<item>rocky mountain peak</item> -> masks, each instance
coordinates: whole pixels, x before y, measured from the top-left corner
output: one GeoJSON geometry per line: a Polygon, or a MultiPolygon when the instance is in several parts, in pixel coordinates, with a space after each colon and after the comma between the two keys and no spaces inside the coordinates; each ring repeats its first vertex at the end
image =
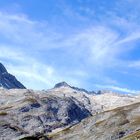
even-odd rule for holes
{"type": "Polygon", "coordinates": [[[70,88],[75,91],[78,92],[83,92],[89,94],[97,94],[93,91],[89,91],[83,88],[81,88],[69,85],[69,84],[64,81],[59,83],[58,83],[53,87],[56,88],[62,88],[60,87],[70,88]]]}
{"type": "Polygon", "coordinates": [[[0,63],[0,87],[2,87],[8,89],[14,89],[12,88],[16,89],[15,88],[19,89],[23,89],[26,87],[24,85],[19,82],[16,78],[16,77],[9,73],[8,72],[2,63],[0,63]]]}
{"type": "Polygon", "coordinates": [[[57,83],[54,87],[54,88],[67,87],[72,87],[64,81],[63,82],[57,83]]]}

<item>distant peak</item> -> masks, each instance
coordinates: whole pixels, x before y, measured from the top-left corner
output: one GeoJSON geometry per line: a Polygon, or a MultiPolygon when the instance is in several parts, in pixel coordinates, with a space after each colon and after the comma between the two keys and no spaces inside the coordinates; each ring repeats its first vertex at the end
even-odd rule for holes
{"type": "Polygon", "coordinates": [[[67,87],[72,87],[64,81],[63,82],[57,83],[54,87],[54,88],[67,87]]]}
{"type": "Polygon", "coordinates": [[[105,94],[117,96],[128,96],[122,93],[120,93],[110,90],[99,90],[97,93],[97,95],[105,94]]]}
{"type": "Polygon", "coordinates": [[[76,91],[83,92],[90,94],[97,94],[93,91],[88,91],[82,88],[78,88],[78,87],[71,86],[64,81],[59,83],[58,83],[53,87],[56,88],[67,87],[72,89],[76,91]]]}
{"type": "Polygon", "coordinates": [[[12,89],[14,88],[23,89],[26,87],[20,83],[16,78],[16,77],[9,73],[8,72],[2,63],[0,63],[0,86],[1,88],[12,89]]]}

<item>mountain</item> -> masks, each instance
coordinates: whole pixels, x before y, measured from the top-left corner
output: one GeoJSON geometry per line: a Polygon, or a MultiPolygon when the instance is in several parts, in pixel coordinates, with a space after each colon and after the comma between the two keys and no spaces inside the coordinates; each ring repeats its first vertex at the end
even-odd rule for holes
{"type": "Polygon", "coordinates": [[[89,117],[83,120],[83,121],[76,125],[71,127],[68,127],[60,131],[54,132],[50,134],[49,135],[50,140],[67,140],[65,139],[72,140],[139,140],[140,136],[140,102],[139,102],[128,105],[103,112],[94,116],[89,117]]]}
{"type": "Polygon", "coordinates": [[[53,87],[55,88],[68,87],[72,87],[64,81],[59,83],[58,83],[53,87]]]}
{"type": "Polygon", "coordinates": [[[30,138],[32,140],[36,139],[37,140],[67,140],[65,139],[74,140],[98,140],[113,140],[118,139],[119,135],[127,136],[132,132],[138,131],[138,126],[131,127],[131,123],[129,123],[127,133],[127,122],[133,122],[133,118],[131,121],[132,114],[136,112],[135,117],[140,117],[139,112],[139,108],[134,106],[137,102],[139,106],[140,98],[133,96],[128,96],[117,94],[112,93],[96,94],[89,94],[80,90],[73,89],[72,87],[65,83],[61,83],[53,88],[46,91],[37,91],[26,89],[9,89],[11,90],[4,89],[0,89],[0,138],[3,140],[25,140],[30,138]],[[128,105],[128,111],[126,110],[128,105]],[[112,139],[107,138],[112,137],[112,139]]]}
{"type": "Polygon", "coordinates": [[[64,81],[59,83],[58,83],[53,87],[56,88],[61,88],[65,87],[70,88],[74,90],[76,91],[74,92],[78,91],[76,92],[84,92],[90,94],[97,94],[93,91],[88,91],[82,88],[78,88],[78,87],[71,86],[64,81]]]}
{"type": "Polygon", "coordinates": [[[101,91],[97,92],[97,93],[93,91],[91,95],[91,92],[84,89],[79,88],[71,86],[65,82],[61,82],[61,83],[56,84],[53,89],[52,89],[47,92],[52,94],[50,95],[53,95],[61,97],[65,96],[66,97],[72,97],[76,98],[76,99],[84,104],[85,108],[89,110],[92,114],[97,114],[95,113],[103,111],[110,109],[121,106],[129,104],[135,100],[136,98],[132,96],[127,96],[122,94],[118,94],[110,91],[101,91]]]}
{"type": "Polygon", "coordinates": [[[0,89],[0,138],[4,140],[9,140],[13,139],[13,140],[30,135],[37,135],[38,133],[42,133],[46,134],[58,128],[62,128],[67,126],[71,126],[78,123],[82,120],[92,115],[90,111],[86,109],[83,103],[75,98],[71,96],[71,97],[52,95],[52,92],[36,91],[25,89],[13,89],[9,90],[5,89],[0,89]]]}
{"type": "Polygon", "coordinates": [[[2,87],[8,89],[18,88],[19,89],[23,89],[26,87],[18,81],[15,76],[14,76],[9,73],[8,72],[2,63],[0,63],[0,87],[2,87]]]}
{"type": "Polygon", "coordinates": [[[61,82],[55,85],[52,89],[40,91],[26,89],[13,75],[9,74],[5,67],[0,63],[0,85],[4,88],[0,88],[0,140],[28,140],[26,139],[35,140],[100,140],[132,140],[140,136],[140,96],[130,96],[116,93],[109,91],[101,91],[97,92],[92,91],[88,91],[82,88],[75,87],[70,85],[65,82],[61,82]]]}

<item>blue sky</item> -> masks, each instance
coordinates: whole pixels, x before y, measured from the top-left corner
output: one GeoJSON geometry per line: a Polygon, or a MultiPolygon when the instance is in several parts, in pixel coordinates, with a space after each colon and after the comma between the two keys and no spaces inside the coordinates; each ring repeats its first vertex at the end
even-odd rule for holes
{"type": "Polygon", "coordinates": [[[47,89],[53,87],[54,84],[61,81],[65,81],[72,85],[85,88],[91,90],[106,89],[110,89],[125,92],[136,93],[140,91],[140,44],[140,0],[101,0],[103,1],[95,0],[27,0],[22,1],[16,0],[7,0],[5,1],[0,1],[0,61],[6,66],[10,73],[14,74],[26,87],[36,89],[47,89]]]}

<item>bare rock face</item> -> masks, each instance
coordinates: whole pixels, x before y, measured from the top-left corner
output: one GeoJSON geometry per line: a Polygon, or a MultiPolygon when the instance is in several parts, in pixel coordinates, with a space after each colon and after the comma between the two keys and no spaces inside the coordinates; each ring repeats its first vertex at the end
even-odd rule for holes
{"type": "Polygon", "coordinates": [[[46,134],[51,131],[58,128],[62,128],[66,126],[70,126],[80,122],[82,120],[92,115],[91,114],[84,106],[84,104],[73,97],[61,97],[53,95],[50,93],[48,93],[40,91],[35,91],[24,89],[11,89],[13,90],[0,89],[0,136],[3,140],[7,140],[10,138],[14,140],[23,136],[33,135],[42,134],[40,133],[46,134]]]}
{"type": "Polygon", "coordinates": [[[5,67],[0,63],[0,86],[7,89],[17,88],[19,89],[23,89],[26,87],[22,85],[16,78],[16,77],[8,73],[5,67]]]}
{"type": "Polygon", "coordinates": [[[116,128],[131,121],[132,118],[128,119],[133,112],[139,113],[139,108],[132,108],[131,113],[129,113],[130,109],[125,114],[126,107],[122,107],[122,109],[116,109],[116,107],[125,106],[129,104],[133,104],[139,101],[135,97],[123,96],[108,93],[99,95],[90,95],[85,92],[76,90],[70,87],[58,87],[50,90],[44,91],[36,91],[25,89],[9,89],[11,90],[4,89],[0,89],[0,138],[3,140],[16,140],[28,137],[32,137],[38,138],[39,136],[46,137],[47,140],[50,137],[55,140],[63,140],[67,139],[71,140],[94,140],[100,131],[101,131],[99,138],[96,140],[104,140],[103,138],[104,134],[106,138],[112,137],[112,139],[106,139],[109,140],[113,140],[118,138],[118,133],[120,133],[119,135],[124,135],[123,133],[127,134],[127,130],[123,128],[123,131],[117,132],[111,132],[116,125],[115,131],[117,131],[116,128]],[[68,133],[64,134],[66,127],[72,127],[72,131],[69,131],[73,134],[68,133]],[[56,131],[60,133],[60,135],[56,135],[56,131]],[[109,136],[106,134],[110,132],[109,136]],[[119,122],[120,126],[117,126],[119,122]],[[53,136],[55,133],[56,137],[53,136]],[[116,110],[120,110],[119,112],[116,110]]]}
{"type": "Polygon", "coordinates": [[[65,87],[66,88],[70,88],[78,92],[84,92],[88,94],[97,94],[93,91],[88,91],[82,88],[78,88],[78,87],[71,86],[64,81],[59,83],[58,83],[53,87],[56,88],[60,88],[65,87]]]}
{"type": "Polygon", "coordinates": [[[54,87],[54,88],[67,87],[72,87],[70,85],[63,81],[64,82],[57,83],[54,87]]]}
{"type": "Polygon", "coordinates": [[[52,96],[53,95],[61,97],[65,96],[66,97],[73,97],[84,104],[85,108],[91,112],[93,114],[99,113],[103,111],[104,111],[118,107],[130,104],[136,100],[136,97],[134,96],[129,96],[121,94],[114,93],[110,91],[103,92],[99,93],[101,94],[93,92],[93,94],[91,94],[91,92],[84,90],[79,90],[80,88],[73,87],[64,82],[63,82],[56,84],[58,86],[56,86],[52,89],[48,90],[49,94],[50,92],[52,96]]]}
{"type": "Polygon", "coordinates": [[[132,133],[139,131],[139,120],[140,114],[139,110],[140,100],[139,96],[130,96],[122,95],[114,93],[107,92],[102,94],[92,94],[84,89],[73,87],[64,82],[58,84],[52,89],[45,91],[37,91],[26,89],[20,89],[22,86],[18,83],[16,79],[7,72],[3,65],[1,65],[0,73],[1,79],[1,86],[5,88],[0,88],[0,140],[24,140],[28,139],[37,140],[115,140],[126,137],[132,133]]]}
{"type": "Polygon", "coordinates": [[[49,134],[49,138],[52,140],[67,140],[65,139],[72,140],[138,140],[140,137],[140,102],[138,102],[127,106],[121,107],[111,110],[106,111],[91,117],[84,119],[83,121],[76,125],[72,127],[69,127],[58,132],[49,134]]]}

